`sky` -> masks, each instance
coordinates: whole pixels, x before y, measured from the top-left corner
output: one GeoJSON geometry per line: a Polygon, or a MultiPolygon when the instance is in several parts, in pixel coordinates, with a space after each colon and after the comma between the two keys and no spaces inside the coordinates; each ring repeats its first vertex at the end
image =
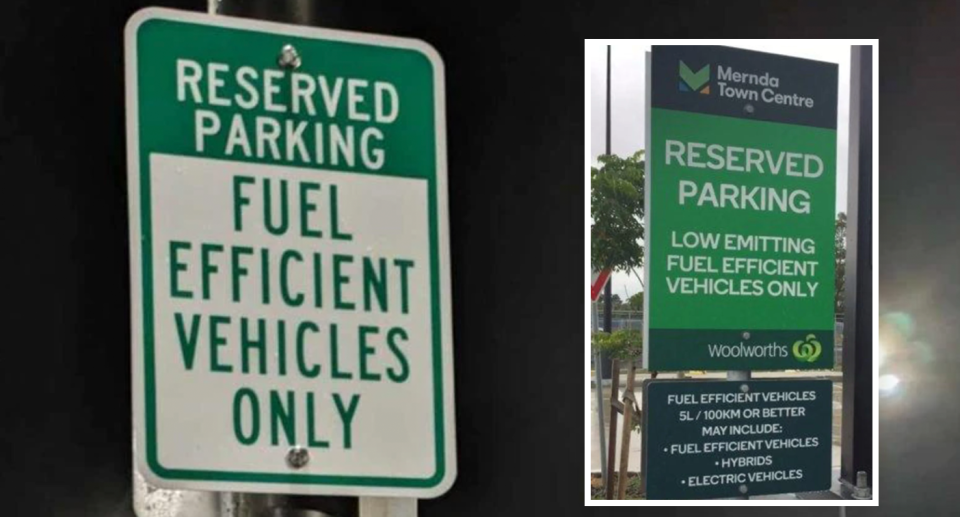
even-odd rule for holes
{"type": "MultiPolygon", "coordinates": [[[[613,45],[611,56],[611,153],[621,156],[628,156],[643,148],[645,140],[645,78],[644,53],[651,50],[650,43],[623,41],[613,45]]],[[[757,40],[755,44],[737,44],[736,47],[835,63],[839,63],[839,87],[837,161],[837,212],[846,211],[847,197],[847,144],[849,108],[850,46],[841,44],[826,44],[812,45],[809,40],[757,40]]],[[[605,152],[606,78],[606,45],[591,45],[587,47],[591,78],[590,130],[591,136],[591,154],[594,158],[605,152]]],[[[611,278],[613,293],[625,299],[642,290],[637,276],[624,272],[615,272],[611,278]]]]}

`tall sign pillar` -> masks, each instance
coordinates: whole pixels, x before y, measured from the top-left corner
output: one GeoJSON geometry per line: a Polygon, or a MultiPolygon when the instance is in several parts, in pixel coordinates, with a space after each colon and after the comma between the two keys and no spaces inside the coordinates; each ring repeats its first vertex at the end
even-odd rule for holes
{"type": "Polygon", "coordinates": [[[825,380],[750,380],[750,370],[829,369],[834,364],[836,172],[838,67],[834,64],[717,46],[654,46],[648,67],[645,284],[644,365],[648,370],[727,370],[727,382],[649,380],[644,383],[644,488],[649,499],[747,498],[756,495],[827,490],[830,486],[832,384],[825,380]]]}
{"type": "Polygon", "coordinates": [[[843,362],[843,403],[841,481],[846,493],[860,497],[867,497],[873,473],[872,452],[873,346],[872,280],[873,276],[872,261],[872,180],[873,176],[872,157],[872,46],[854,46],[851,53],[849,178],[848,199],[846,281],[843,362]]]}

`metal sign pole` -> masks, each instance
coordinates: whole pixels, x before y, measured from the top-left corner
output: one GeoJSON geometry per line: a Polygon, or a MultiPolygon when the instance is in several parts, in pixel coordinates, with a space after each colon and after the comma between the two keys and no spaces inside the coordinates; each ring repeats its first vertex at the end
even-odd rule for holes
{"type": "MultiPolygon", "coordinates": [[[[737,371],[727,371],[727,381],[746,381],[751,379],[751,372],[748,370],[741,370],[737,371]]],[[[735,497],[735,499],[750,499],[750,495],[744,495],[742,496],[735,497]]],[[[743,485],[741,487],[741,491],[745,490],[747,486],[743,485]]]]}
{"type": "MultiPolygon", "coordinates": [[[[290,517],[296,515],[307,515],[318,517],[328,516],[328,514],[317,511],[296,509],[290,496],[271,494],[255,494],[228,492],[220,492],[220,517],[232,516],[239,517],[255,517],[273,512],[271,515],[290,517]],[[306,514],[302,512],[311,512],[306,514]]],[[[223,5],[223,0],[208,0],[208,14],[215,15],[220,14],[220,10],[223,5]]]]}
{"type": "MultiPolygon", "coordinates": [[[[611,75],[611,48],[608,44],[607,61],[606,110],[606,145],[605,154],[611,154],[611,87],[610,83],[611,75]]],[[[608,279],[604,289],[604,316],[603,331],[608,333],[612,332],[612,279],[608,279]]],[[[613,375],[618,375],[618,372],[610,372],[610,357],[603,357],[607,354],[601,354],[600,369],[603,378],[609,378],[613,375]]]]}
{"type": "MultiPolygon", "coordinates": [[[[335,498],[327,497],[300,497],[276,494],[220,493],[220,517],[258,517],[264,515],[275,517],[333,517],[315,508],[321,505],[339,507],[344,505],[322,503],[336,503],[335,498]]],[[[251,18],[265,19],[303,24],[311,24],[315,13],[307,3],[295,1],[256,0],[248,2],[228,2],[224,0],[208,0],[208,13],[213,15],[220,14],[238,15],[251,18]]],[[[416,498],[359,497],[359,517],[415,517],[417,513],[417,502],[416,498]]]]}
{"type": "Polygon", "coordinates": [[[360,517],[416,517],[417,513],[417,499],[410,498],[359,497],[359,513],[360,517]]]}
{"type": "Polygon", "coordinates": [[[619,381],[620,363],[616,358],[611,361],[612,370],[614,374],[611,379],[610,386],[610,411],[609,438],[607,446],[607,468],[606,473],[605,496],[608,500],[614,499],[613,477],[615,468],[616,454],[617,432],[618,412],[623,410],[623,404],[617,400],[619,389],[619,381]]]}
{"type": "Polygon", "coordinates": [[[843,357],[843,408],[841,438],[841,489],[855,498],[869,498],[870,481],[868,473],[872,473],[872,399],[873,395],[872,342],[872,169],[872,46],[852,46],[851,57],[848,192],[847,246],[844,338],[843,357]]]}
{"type": "MultiPolygon", "coordinates": [[[[607,475],[606,460],[606,437],[604,431],[604,417],[601,367],[602,359],[602,355],[598,349],[595,354],[595,359],[594,372],[597,412],[599,443],[599,450],[601,474],[601,478],[604,486],[606,486],[607,475]]],[[[597,304],[593,301],[592,306],[594,312],[592,332],[597,333],[598,329],[598,323],[597,304]]]]}

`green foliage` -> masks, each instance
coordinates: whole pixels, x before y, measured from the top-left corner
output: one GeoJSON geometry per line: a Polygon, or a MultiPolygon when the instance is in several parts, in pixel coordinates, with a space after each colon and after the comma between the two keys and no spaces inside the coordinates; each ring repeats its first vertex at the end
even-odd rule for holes
{"type": "Polygon", "coordinates": [[[630,310],[635,311],[642,311],[644,304],[644,292],[640,291],[629,298],[627,302],[627,306],[630,310]]]}
{"type": "Polygon", "coordinates": [[[643,265],[644,250],[640,242],[644,237],[643,219],[644,211],[644,152],[642,150],[627,158],[621,158],[615,155],[603,155],[598,158],[601,168],[591,168],[591,215],[593,222],[591,229],[591,257],[593,270],[599,270],[610,268],[615,270],[638,269],[643,265]]]}
{"type": "Polygon", "coordinates": [[[594,348],[614,359],[621,360],[630,360],[639,357],[642,353],[642,332],[638,330],[623,329],[610,333],[598,333],[593,335],[593,344],[594,348]]]}
{"type": "Polygon", "coordinates": [[[840,314],[844,313],[845,264],[846,256],[846,223],[847,219],[845,213],[840,212],[837,216],[835,227],[835,313],[840,314]]]}

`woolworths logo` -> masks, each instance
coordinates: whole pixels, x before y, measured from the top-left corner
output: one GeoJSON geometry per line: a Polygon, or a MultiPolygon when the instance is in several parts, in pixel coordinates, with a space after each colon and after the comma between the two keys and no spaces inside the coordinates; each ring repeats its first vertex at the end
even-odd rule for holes
{"type": "Polygon", "coordinates": [[[788,347],[775,343],[748,345],[741,342],[733,345],[725,344],[708,344],[708,353],[711,358],[784,358],[789,357],[788,347]]]}
{"type": "Polygon", "coordinates": [[[804,340],[799,340],[795,342],[792,348],[793,355],[799,362],[814,362],[820,357],[822,350],[821,344],[813,334],[809,334],[804,340]]]}
{"type": "Polygon", "coordinates": [[[694,72],[681,60],[679,63],[679,90],[687,92],[698,92],[702,94],[710,94],[710,89],[709,83],[710,77],[710,72],[709,65],[705,65],[699,71],[694,72]]]}

